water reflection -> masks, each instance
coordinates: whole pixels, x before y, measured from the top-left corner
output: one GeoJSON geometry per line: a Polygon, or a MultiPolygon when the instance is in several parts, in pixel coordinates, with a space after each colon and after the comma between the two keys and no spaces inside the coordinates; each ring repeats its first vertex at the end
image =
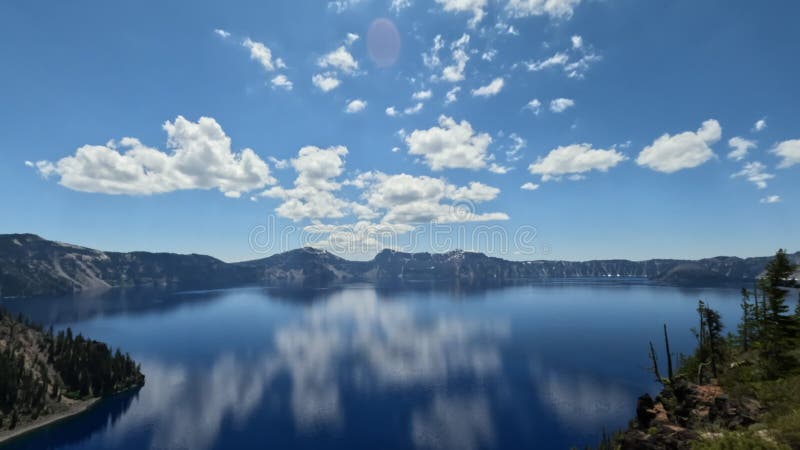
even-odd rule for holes
{"type": "Polygon", "coordinates": [[[123,393],[107,399],[94,406],[88,411],[80,415],[38,430],[10,441],[3,449],[10,450],[57,448],[79,444],[104,431],[114,429],[120,420],[138,398],[139,389],[123,393]]]}
{"type": "MultiPolygon", "coordinates": [[[[641,369],[647,354],[640,349],[667,320],[675,330],[693,326],[695,293],[644,286],[547,286],[456,292],[437,290],[395,291],[363,286],[308,291],[263,289],[156,295],[126,293],[100,299],[18,303],[34,313],[131,351],[142,364],[148,380],[142,391],[111,419],[89,415],[51,430],[48,438],[26,448],[129,449],[152,448],[209,448],[398,449],[566,448],[596,443],[601,430],[621,426],[632,416],[636,397],[652,386],[651,376],[641,369]]],[[[687,351],[693,343],[675,333],[675,352],[687,351]]],[[[722,293],[709,299],[724,306],[722,293]]],[[[735,297],[726,315],[738,308],[735,297]]]]}
{"type": "Polygon", "coordinates": [[[312,307],[302,322],[278,330],[275,336],[276,365],[290,374],[292,382],[292,410],[298,427],[304,429],[325,424],[335,424],[343,421],[338,386],[347,382],[363,390],[420,385],[429,386],[441,385],[454,378],[467,376],[484,377],[498,373],[502,362],[495,340],[508,335],[508,322],[471,323],[455,317],[440,317],[427,321],[416,319],[406,304],[379,301],[373,290],[360,290],[333,296],[329,301],[312,307]],[[339,370],[343,361],[348,361],[348,370],[339,370]]]}
{"type": "Polygon", "coordinates": [[[614,421],[613,419],[631,410],[635,404],[636,396],[632,387],[608,380],[601,379],[596,376],[571,370],[559,370],[534,359],[530,361],[529,366],[532,382],[541,401],[559,420],[567,428],[585,434],[595,433],[614,421]]]}

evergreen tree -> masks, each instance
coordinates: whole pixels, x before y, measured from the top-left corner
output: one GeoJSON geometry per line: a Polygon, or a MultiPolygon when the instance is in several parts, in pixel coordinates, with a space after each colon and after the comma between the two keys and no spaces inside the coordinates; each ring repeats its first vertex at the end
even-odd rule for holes
{"type": "Polygon", "coordinates": [[[775,257],[767,266],[765,276],[760,280],[760,284],[765,305],[761,325],[760,348],[764,371],[767,378],[774,378],[782,372],[797,366],[797,360],[790,354],[790,350],[798,336],[798,320],[789,314],[790,309],[786,302],[787,291],[785,288],[793,284],[792,275],[797,268],[790,262],[785,251],[781,249],[776,253],[775,257]]]}

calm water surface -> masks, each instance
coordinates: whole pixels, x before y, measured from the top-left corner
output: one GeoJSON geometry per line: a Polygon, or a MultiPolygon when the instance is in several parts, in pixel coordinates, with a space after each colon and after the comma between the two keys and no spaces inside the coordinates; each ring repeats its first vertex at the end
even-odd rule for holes
{"type": "Polygon", "coordinates": [[[343,449],[560,449],[596,443],[603,430],[623,427],[634,413],[636,396],[657,390],[646,368],[648,340],[661,344],[663,322],[670,324],[673,351],[690,352],[696,304],[700,297],[719,310],[730,326],[738,319],[738,293],[734,290],[692,290],[642,285],[581,284],[549,284],[476,291],[440,290],[382,290],[367,286],[300,292],[258,289],[172,294],[143,291],[111,292],[100,296],[4,301],[0,305],[58,329],[68,327],[124,349],[140,362],[148,381],[140,391],[108,399],[89,412],[12,442],[7,448],[132,449],[235,449],[256,448],[343,449]]]}

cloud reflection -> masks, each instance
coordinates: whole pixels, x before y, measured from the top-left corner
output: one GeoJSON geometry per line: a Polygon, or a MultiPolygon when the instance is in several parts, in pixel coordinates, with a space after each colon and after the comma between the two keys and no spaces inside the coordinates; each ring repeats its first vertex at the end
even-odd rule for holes
{"type": "MultiPolygon", "coordinates": [[[[452,379],[483,379],[498,375],[502,368],[497,341],[509,335],[508,322],[472,322],[456,317],[417,317],[407,304],[380,300],[374,290],[350,290],[309,307],[300,319],[277,329],[267,352],[255,358],[242,358],[230,354],[219,356],[208,370],[150,360],[142,361],[148,381],[136,403],[106,438],[119,443],[138,428],[152,426],[151,448],[208,448],[214,445],[224,423],[232,420],[234,425],[246,423],[268,394],[273,404],[288,405],[298,433],[311,433],[322,428],[335,429],[345,424],[344,388],[372,392],[395,388],[422,388],[436,393],[452,379]],[[288,391],[276,387],[284,378],[292,385],[288,391]]],[[[444,397],[436,394],[427,410],[414,412],[410,429],[414,444],[427,448],[452,447],[470,449],[488,441],[494,434],[490,419],[489,401],[484,397],[444,397]]]]}
{"type": "Polygon", "coordinates": [[[630,394],[630,390],[617,383],[603,381],[594,376],[569,370],[559,370],[546,366],[539,361],[533,360],[528,364],[534,385],[542,403],[552,411],[565,426],[584,433],[595,433],[620,415],[629,413],[631,405],[635,405],[635,397],[630,394]]]}

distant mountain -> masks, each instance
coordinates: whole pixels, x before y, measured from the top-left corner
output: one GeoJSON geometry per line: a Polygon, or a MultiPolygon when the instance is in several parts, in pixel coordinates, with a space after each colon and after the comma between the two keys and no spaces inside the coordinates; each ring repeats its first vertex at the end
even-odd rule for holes
{"type": "MultiPolygon", "coordinates": [[[[383,285],[406,284],[425,284],[498,285],[535,280],[641,279],[663,284],[682,286],[749,286],[761,273],[771,257],[746,258],[718,257],[694,261],[661,259],[643,261],[603,260],[580,262],[552,261],[510,261],[473,252],[455,251],[440,254],[403,252],[383,250],[370,261],[349,261],[322,250],[310,248],[297,249],[258,260],[229,264],[208,256],[137,252],[131,253],[106,252],[45,240],[35,235],[0,235],[0,296],[54,295],[112,287],[159,286],[175,289],[203,289],[252,284],[279,286],[319,287],[354,282],[365,282],[383,285]]],[[[800,252],[790,255],[794,262],[800,264],[800,252]]]]}

